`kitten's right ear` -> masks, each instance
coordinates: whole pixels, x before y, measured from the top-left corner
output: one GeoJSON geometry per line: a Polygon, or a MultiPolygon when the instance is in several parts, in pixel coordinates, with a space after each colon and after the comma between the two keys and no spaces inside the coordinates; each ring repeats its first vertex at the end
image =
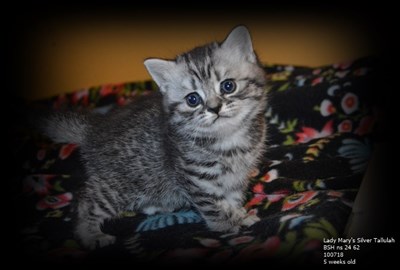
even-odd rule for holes
{"type": "Polygon", "coordinates": [[[164,85],[169,82],[172,77],[174,71],[176,67],[175,68],[176,64],[174,61],[163,60],[161,59],[157,59],[153,58],[155,59],[148,59],[144,61],[144,64],[149,72],[153,79],[159,87],[162,92],[162,90],[164,85]]]}
{"type": "Polygon", "coordinates": [[[257,63],[257,58],[254,52],[251,37],[249,31],[246,26],[240,25],[235,28],[230,32],[228,36],[222,44],[223,48],[230,50],[233,52],[232,56],[237,56],[241,57],[243,56],[247,58],[247,60],[253,63],[257,63]]]}

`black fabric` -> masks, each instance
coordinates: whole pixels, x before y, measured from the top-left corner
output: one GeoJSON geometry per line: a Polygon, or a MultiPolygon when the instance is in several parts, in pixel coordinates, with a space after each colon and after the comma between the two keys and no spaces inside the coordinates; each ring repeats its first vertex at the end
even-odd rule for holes
{"type": "MultiPolygon", "coordinates": [[[[36,133],[22,121],[12,131],[12,146],[18,171],[13,187],[16,191],[16,196],[18,219],[19,243],[24,255],[35,260],[45,261],[72,262],[126,261],[133,262],[203,262],[207,263],[226,262],[234,263],[264,261],[283,263],[323,263],[322,239],[342,236],[370,156],[374,128],[379,127],[371,93],[378,90],[371,89],[374,73],[374,62],[371,58],[317,68],[270,65],[265,66],[269,83],[268,109],[266,116],[268,123],[268,150],[259,168],[251,177],[245,206],[251,214],[257,215],[261,220],[252,226],[234,234],[209,232],[199,214],[192,210],[148,216],[132,212],[121,213],[121,218],[104,223],[103,231],[117,236],[117,242],[113,245],[91,251],[85,249],[72,237],[73,217],[70,212],[70,203],[78,187],[85,179],[84,169],[79,159],[79,147],[72,144],[55,144],[36,133]]],[[[83,89],[73,93],[31,103],[29,107],[51,110],[75,109],[80,110],[103,110],[121,106],[155,90],[156,86],[151,82],[136,82],[83,89]]],[[[20,104],[22,109],[29,105],[20,104]]]]}

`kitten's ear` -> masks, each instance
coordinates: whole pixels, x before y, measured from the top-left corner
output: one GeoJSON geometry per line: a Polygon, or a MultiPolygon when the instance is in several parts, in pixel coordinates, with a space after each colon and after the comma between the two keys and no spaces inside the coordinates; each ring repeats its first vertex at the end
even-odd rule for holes
{"type": "Polygon", "coordinates": [[[164,60],[160,59],[154,59],[148,59],[144,61],[144,65],[145,65],[148,71],[162,92],[162,90],[164,85],[170,80],[175,69],[176,63],[173,61],[164,60]]]}
{"type": "Polygon", "coordinates": [[[231,50],[239,55],[244,55],[247,59],[249,61],[253,63],[257,63],[257,59],[253,49],[251,37],[247,27],[246,27],[242,25],[233,29],[225,40],[222,44],[222,48],[231,50]]]}

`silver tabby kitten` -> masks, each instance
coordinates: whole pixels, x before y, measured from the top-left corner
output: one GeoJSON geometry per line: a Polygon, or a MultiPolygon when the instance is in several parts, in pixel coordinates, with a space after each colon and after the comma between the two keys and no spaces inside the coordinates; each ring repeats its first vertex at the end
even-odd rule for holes
{"type": "Polygon", "coordinates": [[[265,84],[265,74],[254,52],[249,32],[244,26],[239,26],[232,31],[224,42],[207,44],[180,55],[175,60],[147,59],[144,64],[159,87],[161,93],[124,107],[106,115],[82,115],[75,113],[56,114],[47,119],[46,134],[56,142],[78,143],[88,178],[75,198],[77,219],[75,234],[83,245],[91,249],[113,243],[116,237],[101,232],[102,221],[118,216],[121,211],[132,210],[150,214],[162,211],[173,211],[181,208],[194,207],[198,209],[210,230],[236,232],[243,226],[250,226],[259,219],[253,215],[248,215],[242,205],[249,175],[264,152],[266,127],[264,117],[266,107],[265,84]]]}

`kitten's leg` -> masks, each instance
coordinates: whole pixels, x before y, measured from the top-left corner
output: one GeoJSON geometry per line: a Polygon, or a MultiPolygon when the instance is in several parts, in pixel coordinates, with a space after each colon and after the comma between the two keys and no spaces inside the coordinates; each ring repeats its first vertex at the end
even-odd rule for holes
{"type": "Polygon", "coordinates": [[[176,209],[163,207],[155,206],[148,206],[144,208],[143,208],[142,212],[147,215],[153,215],[159,213],[167,213],[172,212],[176,209]]]}
{"type": "Polygon", "coordinates": [[[213,231],[230,232],[238,232],[242,226],[250,226],[259,221],[258,217],[254,215],[248,215],[246,210],[237,203],[232,201],[225,198],[221,199],[211,199],[207,194],[204,198],[195,198],[195,205],[202,215],[206,222],[208,227],[213,231]]]}
{"type": "Polygon", "coordinates": [[[147,206],[142,209],[141,212],[147,215],[153,215],[159,213],[170,213],[180,209],[188,209],[192,206],[191,205],[188,201],[187,203],[176,205],[157,206],[147,206]]]}
{"type": "MultiPolygon", "coordinates": [[[[139,210],[143,213],[147,215],[153,215],[157,213],[168,213],[173,212],[180,209],[188,209],[192,206],[187,198],[188,197],[181,192],[175,192],[177,191],[170,193],[169,196],[165,196],[163,199],[159,198],[156,205],[153,201],[152,202],[153,198],[150,198],[149,203],[145,206],[141,206],[143,207],[139,210]]],[[[130,209],[136,209],[135,205],[129,205],[130,209]]]]}
{"type": "Polygon", "coordinates": [[[240,212],[242,213],[238,214],[242,216],[242,220],[240,225],[243,226],[248,227],[261,220],[256,216],[258,215],[252,214],[248,214],[246,210],[242,205],[243,199],[243,192],[231,192],[226,196],[226,200],[227,200],[229,205],[236,211],[240,212]]]}
{"type": "Polygon", "coordinates": [[[253,214],[251,214],[247,213],[246,209],[242,207],[241,210],[242,211],[244,212],[244,217],[241,223],[241,226],[248,227],[252,226],[254,224],[259,221],[260,221],[260,219],[257,215],[253,214]]]}
{"type": "Polygon", "coordinates": [[[97,195],[96,198],[81,198],[76,208],[77,216],[75,231],[75,235],[81,242],[86,248],[92,249],[109,245],[115,243],[115,236],[109,235],[102,232],[101,227],[104,221],[111,218],[116,216],[117,213],[111,205],[107,202],[101,200],[105,198],[100,198],[99,199],[97,195]]]}

